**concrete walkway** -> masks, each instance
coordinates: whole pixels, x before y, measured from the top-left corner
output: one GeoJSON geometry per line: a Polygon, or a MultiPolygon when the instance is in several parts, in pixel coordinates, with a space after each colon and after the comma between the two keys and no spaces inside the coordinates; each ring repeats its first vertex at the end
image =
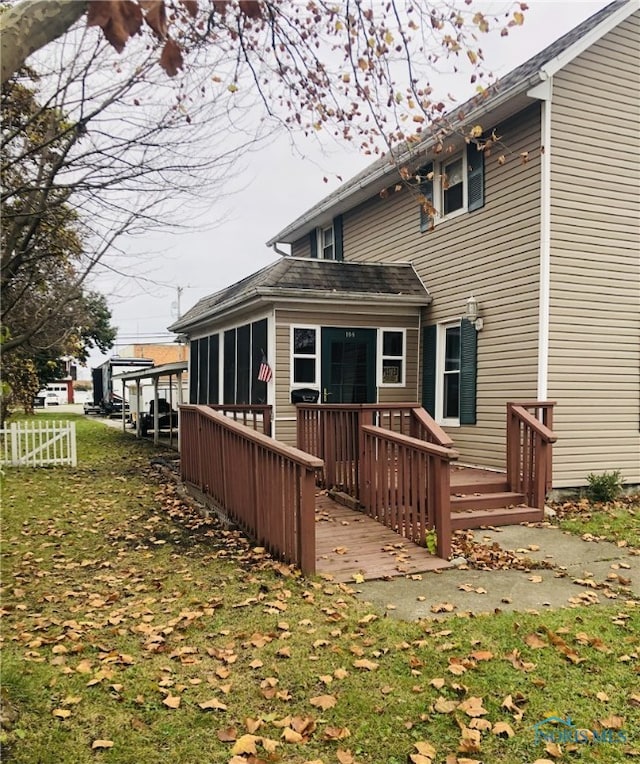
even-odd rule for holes
{"type": "Polygon", "coordinates": [[[512,551],[520,558],[540,562],[552,566],[527,570],[499,570],[481,571],[462,567],[388,581],[372,581],[356,586],[358,596],[385,611],[391,616],[406,620],[414,620],[466,613],[479,614],[500,611],[542,611],[546,609],[574,607],[581,605],[614,604],[630,599],[640,600],[640,554],[631,552],[612,543],[601,541],[587,541],[553,527],[508,526],[504,528],[474,531],[475,542],[490,545],[496,542],[503,549],[512,551]]]}

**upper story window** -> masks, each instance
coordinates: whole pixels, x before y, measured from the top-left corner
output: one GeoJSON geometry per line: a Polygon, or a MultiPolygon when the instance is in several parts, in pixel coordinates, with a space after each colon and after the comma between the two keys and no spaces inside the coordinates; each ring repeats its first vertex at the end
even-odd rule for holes
{"type": "Polygon", "coordinates": [[[420,231],[432,230],[437,223],[465,212],[472,212],[484,206],[484,153],[478,150],[475,143],[470,143],[464,152],[444,160],[427,165],[419,170],[421,199],[420,214],[420,231]]]}
{"type": "Polygon", "coordinates": [[[334,227],[332,223],[330,226],[318,229],[318,250],[321,255],[322,259],[332,260],[335,259],[334,232],[334,227]]]}
{"type": "Polygon", "coordinates": [[[343,254],[343,240],[342,215],[334,217],[330,224],[319,227],[311,231],[309,235],[310,258],[341,261],[344,259],[343,254]]]}

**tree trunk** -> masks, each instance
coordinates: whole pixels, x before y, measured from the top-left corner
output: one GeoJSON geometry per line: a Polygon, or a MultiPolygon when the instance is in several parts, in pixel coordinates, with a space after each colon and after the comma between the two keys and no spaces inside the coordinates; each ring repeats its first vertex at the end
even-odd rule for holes
{"type": "Polygon", "coordinates": [[[3,84],[23,65],[29,55],[65,33],[87,10],[87,0],[24,0],[15,6],[11,6],[0,14],[0,38],[1,80],[3,84]]]}

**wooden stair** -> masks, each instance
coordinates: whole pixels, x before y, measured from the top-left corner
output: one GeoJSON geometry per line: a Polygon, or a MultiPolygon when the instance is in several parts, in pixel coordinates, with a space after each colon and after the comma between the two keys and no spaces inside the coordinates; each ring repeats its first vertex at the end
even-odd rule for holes
{"type": "Polygon", "coordinates": [[[525,495],[510,491],[506,479],[499,473],[472,468],[456,468],[452,472],[450,493],[452,530],[480,528],[486,526],[497,526],[518,524],[524,522],[538,522],[544,519],[544,510],[528,506],[525,501],[525,495]]]}

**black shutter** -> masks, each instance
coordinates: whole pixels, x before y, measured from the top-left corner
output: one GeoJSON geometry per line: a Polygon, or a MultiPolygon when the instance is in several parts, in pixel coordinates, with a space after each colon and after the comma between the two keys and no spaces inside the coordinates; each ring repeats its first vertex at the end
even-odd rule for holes
{"type": "Polygon", "coordinates": [[[468,211],[470,212],[484,207],[484,151],[479,151],[476,144],[472,142],[467,147],[468,200],[468,211]]]}
{"type": "Polygon", "coordinates": [[[468,319],[462,319],[461,323],[460,366],[460,425],[476,424],[477,361],[477,332],[473,324],[468,319]]]}
{"type": "Polygon", "coordinates": [[[309,240],[310,252],[311,258],[317,259],[318,255],[318,240],[317,229],[313,229],[309,234],[309,240]]]}
{"type": "Polygon", "coordinates": [[[424,409],[433,417],[435,417],[435,399],[436,377],[436,325],[425,326],[423,331],[422,396],[422,404],[424,409]]]}
{"type": "MultiPolygon", "coordinates": [[[[426,177],[434,172],[434,167],[432,163],[420,168],[418,174],[421,179],[419,186],[420,194],[429,201],[431,205],[435,207],[433,190],[434,186],[433,181],[433,175],[430,180],[426,177]]],[[[433,220],[431,215],[426,212],[422,203],[420,206],[420,230],[424,232],[432,229],[433,225],[433,220]]]]}
{"type": "Polygon", "coordinates": [[[343,220],[342,215],[334,217],[333,223],[334,245],[335,261],[344,261],[343,244],[343,220]]]}

